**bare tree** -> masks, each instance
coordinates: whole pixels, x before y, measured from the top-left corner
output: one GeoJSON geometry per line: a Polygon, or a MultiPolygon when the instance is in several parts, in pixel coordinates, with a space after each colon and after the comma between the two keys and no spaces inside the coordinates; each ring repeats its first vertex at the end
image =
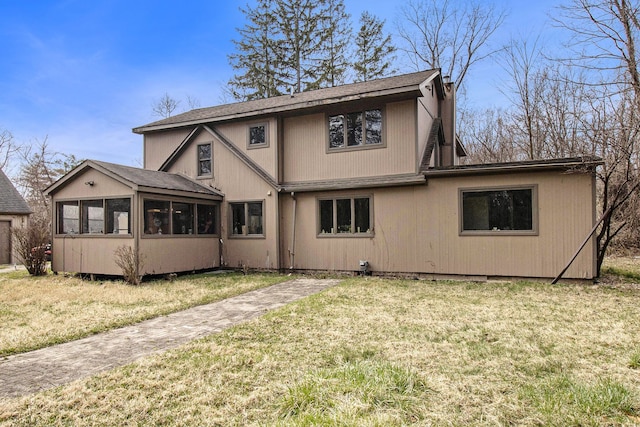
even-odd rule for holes
{"type": "Polygon", "coordinates": [[[510,121],[511,115],[501,109],[487,109],[479,111],[464,110],[460,118],[460,136],[464,142],[468,155],[466,163],[473,164],[506,162],[519,160],[521,156],[520,150],[514,143],[510,121]]]}
{"type": "Polygon", "coordinates": [[[489,44],[490,38],[502,24],[505,18],[505,12],[483,2],[474,1],[428,0],[411,0],[401,8],[401,21],[397,21],[398,33],[407,45],[403,49],[417,69],[432,68],[442,68],[444,74],[450,76],[461,88],[465,78],[472,66],[494,54],[499,49],[492,49],[489,44]]]}
{"type": "Polygon", "coordinates": [[[20,147],[16,142],[11,132],[5,129],[0,130],[0,169],[5,170],[9,163],[9,160],[19,151],[20,147]]]}
{"type": "Polygon", "coordinates": [[[50,205],[49,200],[43,193],[44,190],[69,171],[81,162],[72,155],[67,155],[51,151],[48,146],[48,136],[44,140],[33,145],[24,147],[21,152],[22,160],[22,165],[17,179],[17,183],[30,207],[34,212],[32,216],[50,218],[50,205]]]}
{"type": "Polygon", "coordinates": [[[167,92],[159,99],[153,103],[152,108],[154,115],[166,118],[170,117],[174,112],[177,108],[180,102],[171,97],[167,92]]]}

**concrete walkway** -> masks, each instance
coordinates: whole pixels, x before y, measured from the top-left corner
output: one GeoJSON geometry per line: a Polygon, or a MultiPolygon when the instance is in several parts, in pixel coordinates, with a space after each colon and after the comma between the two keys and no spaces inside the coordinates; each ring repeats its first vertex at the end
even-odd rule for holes
{"type": "Polygon", "coordinates": [[[57,386],[129,363],[146,356],[173,348],[195,339],[203,337],[257,317],[269,311],[336,285],[338,280],[320,280],[301,278],[250,292],[215,303],[196,307],[83,339],[9,357],[0,361],[0,399],[22,396],[57,386]]]}

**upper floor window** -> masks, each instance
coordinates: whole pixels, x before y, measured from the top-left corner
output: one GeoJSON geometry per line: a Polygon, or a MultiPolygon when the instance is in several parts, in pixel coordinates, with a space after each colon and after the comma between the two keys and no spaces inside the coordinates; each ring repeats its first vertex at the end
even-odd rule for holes
{"type": "Polygon", "coordinates": [[[501,232],[508,234],[536,234],[536,204],[535,187],[522,188],[513,188],[482,190],[461,190],[461,199],[462,219],[461,230],[462,234],[476,234],[501,232]]]}
{"type": "Polygon", "coordinates": [[[206,144],[200,144],[197,146],[198,164],[198,176],[212,176],[212,147],[210,142],[206,144]]]}
{"type": "Polygon", "coordinates": [[[248,131],[248,148],[254,148],[267,147],[268,145],[267,124],[256,124],[249,126],[248,131]]]}
{"type": "Polygon", "coordinates": [[[319,217],[319,235],[327,235],[372,234],[372,224],[371,197],[365,197],[340,198],[332,199],[318,199],[319,217]]]}
{"type": "Polygon", "coordinates": [[[378,109],[368,110],[329,116],[329,149],[333,150],[379,146],[383,145],[382,134],[382,110],[378,109]]]}

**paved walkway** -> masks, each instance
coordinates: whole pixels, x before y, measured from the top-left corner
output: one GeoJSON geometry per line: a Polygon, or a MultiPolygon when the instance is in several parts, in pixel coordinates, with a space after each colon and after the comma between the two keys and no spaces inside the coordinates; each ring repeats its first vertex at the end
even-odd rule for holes
{"type": "Polygon", "coordinates": [[[54,387],[129,363],[146,356],[167,350],[260,316],[266,312],[321,291],[338,283],[338,280],[320,280],[301,278],[250,292],[215,303],[196,307],[83,339],[9,357],[0,361],[0,399],[21,396],[54,387]]]}

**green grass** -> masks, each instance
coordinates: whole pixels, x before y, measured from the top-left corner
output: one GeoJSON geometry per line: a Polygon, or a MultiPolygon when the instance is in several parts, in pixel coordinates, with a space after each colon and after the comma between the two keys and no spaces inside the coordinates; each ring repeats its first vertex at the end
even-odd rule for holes
{"type": "Polygon", "coordinates": [[[318,426],[495,425],[640,425],[640,377],[632,362],[640,348],[638,321],[640,317],[640,292],[636,289],[586,285],[551,285],[536,283],[467,283],[389,280],[362,278],[348,280],[322,293],[288,305],[259,318],[166,353],[80,381],[31,396],[0,402],[0,425],[134,425],[318,426]]]}

